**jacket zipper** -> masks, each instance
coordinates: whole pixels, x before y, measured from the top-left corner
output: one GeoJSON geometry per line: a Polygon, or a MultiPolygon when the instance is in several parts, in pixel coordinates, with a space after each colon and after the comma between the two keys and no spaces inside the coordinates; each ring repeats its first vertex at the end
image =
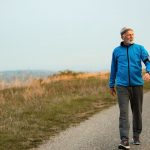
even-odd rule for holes
{"type": "Polygon", "coordinates": [[[129,86],[131,86],[130,81],[130,73],[129,60],[129,53],[128,55],[129,48],[128,50],[129,46],[127,46],[127,52],[128,64],[128,76],[129,82],[129,86]]]}

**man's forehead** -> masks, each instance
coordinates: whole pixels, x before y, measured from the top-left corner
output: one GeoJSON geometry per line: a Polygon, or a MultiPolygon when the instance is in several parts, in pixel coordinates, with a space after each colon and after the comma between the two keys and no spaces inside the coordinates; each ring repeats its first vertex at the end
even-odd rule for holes
{"type": "Polygon", "coordinates": [[[127,35],[128,34],[134,34],[134,31],[133,30],[129,30],[124,33],[125,34],[127,35]]]}

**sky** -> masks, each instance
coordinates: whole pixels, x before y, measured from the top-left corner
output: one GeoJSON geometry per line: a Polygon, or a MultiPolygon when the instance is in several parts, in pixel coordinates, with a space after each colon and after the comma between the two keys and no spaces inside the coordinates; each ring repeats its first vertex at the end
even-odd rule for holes
{"type": "Polygon", "coordinates": [[[67,70],[67,69],[75,71],[90,71],[95,72],[108,71],[110,70],[111,58],[113,49],[119,45],[121,41],[120,34],[120,30],[125,26],[133,28],[135,32],[135,42],[144,46],[150,54],[150,19],[148,19],[150,14],[150,1],[148,0],[94,0],[0,0],[0,71],[13,70],[25,70],[29,69],[34,70],[47,70],[56,71],[67,70]]]}

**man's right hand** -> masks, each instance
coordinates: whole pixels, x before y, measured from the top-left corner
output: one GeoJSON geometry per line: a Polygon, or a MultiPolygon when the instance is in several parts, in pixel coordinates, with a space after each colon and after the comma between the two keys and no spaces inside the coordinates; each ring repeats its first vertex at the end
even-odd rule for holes
{"type": "Polygon", "coordinates": [[[116,91],[115,88],[110,88],[110,93],[113,97],[114,96],[116,95],[116,91]]]}

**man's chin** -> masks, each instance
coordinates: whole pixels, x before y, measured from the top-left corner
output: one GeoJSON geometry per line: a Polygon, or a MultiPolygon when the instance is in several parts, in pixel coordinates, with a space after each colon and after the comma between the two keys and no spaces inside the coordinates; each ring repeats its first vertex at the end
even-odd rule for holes
{"type": "Polygon", "coordinates": [[[133,44],[134,42],[135,41],[131,41],[130,44],[133,44]]]}
{"type": "Polygon", "coordinates": [[[131,44],[135,43],[133,42],[135,41],[129,41],[126,43],[131,44]]]}

